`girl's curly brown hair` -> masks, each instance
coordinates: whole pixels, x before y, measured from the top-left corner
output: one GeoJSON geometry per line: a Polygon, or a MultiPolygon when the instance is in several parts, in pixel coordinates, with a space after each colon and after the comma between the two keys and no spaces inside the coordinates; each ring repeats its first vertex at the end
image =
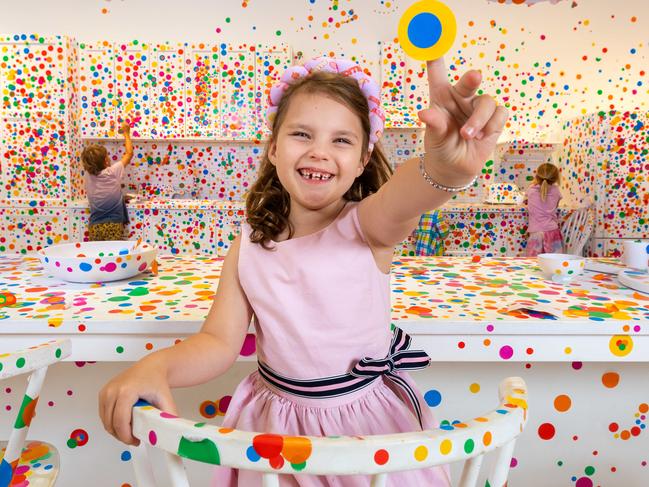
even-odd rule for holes
{"type": "Polygon", "coordinates": [[[107,149],[103,146],[98,144],[93,144],[84,148],[81,157],[84,169],[91,175],[98,175],[106,166],[107,149]]]}
{"type": "MultiPolygon", "coordinates": [[[[290,239],[295,231],[289,221],[290,196],[282,186],[274,166],[269,159],[268,150],[272,143],[276,141],[279,130],[285,118],[291,100],[296,93],[322,94],[346,106],[359,117],[363,130],[362,154],[367,153],[370,133],[369,108],[367,100],[360,89],[355,79],[339,74],[320,71],[310,74],[289,86],[280,101],[273,123],[271,134],[264,151],[257,180],[251,187],[246,197],[246,219],[251,228],[250,240],[254,243],[261,243],[265,249],[271,248],[270,241],[275,239],[288,227],[290,239]]],[[[363,172],[355,181],[343,197],[349,201],[359,201],[376,192],[390,177],[392,170],[379,144],[375,144],[367,164],[363,172]]]]}

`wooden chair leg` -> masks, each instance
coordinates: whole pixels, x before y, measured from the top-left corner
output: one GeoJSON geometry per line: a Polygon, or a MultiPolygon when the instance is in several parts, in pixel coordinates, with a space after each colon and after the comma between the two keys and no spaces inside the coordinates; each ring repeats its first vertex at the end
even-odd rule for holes
{"type": "Polygon", "coordinates": [[[279,475],[274,473],[264,473],[262,477],[262,487],[279,487],[279,475]]]}
{"type": "Polygon", "coordinates": [[[385,487],[387,484],[387,474],[383,473],[385,474],[377,474],[372,477],[371,483],[371,487],[385,487]]]}
{"type": "Polygon", "coordinates": [[[488,479],[490,487],[500,487],[505,485],[508,475],[515,444],[515,440],[513,440],[504,445],[498,450],[496,460],[488,479]]]}
{"type": "Polygon", "coordinates": [[[156,483],[152,467],[145,444],[142,441],[138,447],[130,446],[129,448],[131,455],[131,459],[135,474],[135,482],[138,487],[155,487],[156,483]]]}
{"type": "MultiPolygon", "coordinates": [[[[29,422],[26,426],[12,428],[4,455],[4,460],[10,465],[16,460],[20,458],[24,443],[29,430],[29,422]]],[[[48,367],[46,366],[35,370],[31,373],[24,396],[25,400],[38,398],[46,375],[48,367]]]]}
{"type": "Polygon", "coordinates": [[[484,457],[484,455],[480,455],[466,460],[464,465],[458,487],[475,487],[477,483],[480,470],[484,457]]]}
{"type": "Polygon", "coordinates": [[[165,451],[163,453],[165,465],[167,470],[167,475],[170,480],[173,487],[190,487],[184,465],[181,457],[165,451]]]}

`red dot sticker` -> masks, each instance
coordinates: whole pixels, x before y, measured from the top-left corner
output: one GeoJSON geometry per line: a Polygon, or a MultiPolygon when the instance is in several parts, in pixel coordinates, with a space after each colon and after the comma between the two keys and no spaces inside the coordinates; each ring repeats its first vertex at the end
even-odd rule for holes
{"type": "Polygon", "coordinates": [[[544,423],[539,426],[538,430],[538,434],[540,438],[544,440],[548,440],[552,439],[555,435],[556,431],[555,432],[555,427],[550,423],[544,423]]]}
{"type": "Polygon", "coordinates": [[[263,434],[255,436],[253,440],[253,449],[263,458],[272,459],[280,456],[283,446],[283,440],[282,436],[273,434],[263,434]]]}
{"type": "Polygon", "coordinates": [[[387,463],[389,459],[389,455],[387,451],[383,449],[376,451],[374,458],[375,462],[379,465],[383,465],[387,463]]]}

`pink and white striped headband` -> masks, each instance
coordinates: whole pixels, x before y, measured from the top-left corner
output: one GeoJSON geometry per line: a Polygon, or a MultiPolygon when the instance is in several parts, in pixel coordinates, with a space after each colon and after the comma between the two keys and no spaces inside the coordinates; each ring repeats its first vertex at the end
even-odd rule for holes
{"type": "Polygon", "coordinates": [[[273,122],[281,99],[285,91],[290,85],[316,71],[323,71],[337,73],[354,78],[368,101],[369,109],[370,132],[369,137],[369,151],[371,151],[383,132],[385,116],[380,104],[380,91],[378,85],[366,74],[362,70],[359,65],[349,60],[324,57],[319,57],[308,61],[303,65],[290,66],[282,75],[279,82],[272,87],[269,94],[269,106],[266,113],[267,124],[272,131],[273,122]]]}

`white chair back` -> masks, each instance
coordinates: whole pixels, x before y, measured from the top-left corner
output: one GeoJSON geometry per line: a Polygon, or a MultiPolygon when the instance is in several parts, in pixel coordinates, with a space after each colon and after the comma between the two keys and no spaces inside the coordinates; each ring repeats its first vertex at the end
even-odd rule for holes
{"type": "Polygon", "coordinates": [[[584,247],[590,236],[593,230],[593,218],[591,206],[586,206],[574,210],[570,213],[561,226],[561,230],[564,247],[564,252],[568,254],[578,255],[582,255],[584,247]]]}
{"type": "MultiPolygon", "coordinates": [[[[11,474],[3,471],[1,476],[3,480],[6,475],[9,480],[8,486],[18,464],[28,431],[34,416],[37,402],[44,381],[48,366],[69,356],[71,352],[71,343],[69,339],[50,341],[25,350],[0,354],[0,380],[6,379],[20,375],[31,373],[29,377],[26,391],[8,440],[2,462],[4,468],[10,468],[11,474]]],[[[59,467],[56,471],[47,475],[54,482],[59,467]]]]}
{"type": "Polygon", "coordinates": [[[516,439],[523,430],[527,420],[527,391],[525,382],[519,377],[504,379],[499,388],[500,405],[495,410],[465,422],[442,426],[438,429],[408,433],[359,437],[314,437],[256,433],[222,428],[169,415],[144,402],[137,403],[133,410],[133,435],[141,440],[140,446],[131,450],[138,487],[157,486],[146,448],[153,446],[164,451],[168,478],[174,487],[189,487],[181,457],[201,462],[263,472],[263,487],[279,486],[279,474],[304,475],[340,475],[363,474],[372,475],[372,487],[386,486],[388,473],[443,465],[459,461],[465,461],[458,487],[475,487],[483,458],[486,453],[497,450],[496,459],[488,479],[488,486],[497,487],[505,486],[516,439]],[[281,456],[282,462],[271,464],[267,455],[270,450],[275,457],[281,456]],[[382,461],[375,461],[378,453],[382,461]]]}

